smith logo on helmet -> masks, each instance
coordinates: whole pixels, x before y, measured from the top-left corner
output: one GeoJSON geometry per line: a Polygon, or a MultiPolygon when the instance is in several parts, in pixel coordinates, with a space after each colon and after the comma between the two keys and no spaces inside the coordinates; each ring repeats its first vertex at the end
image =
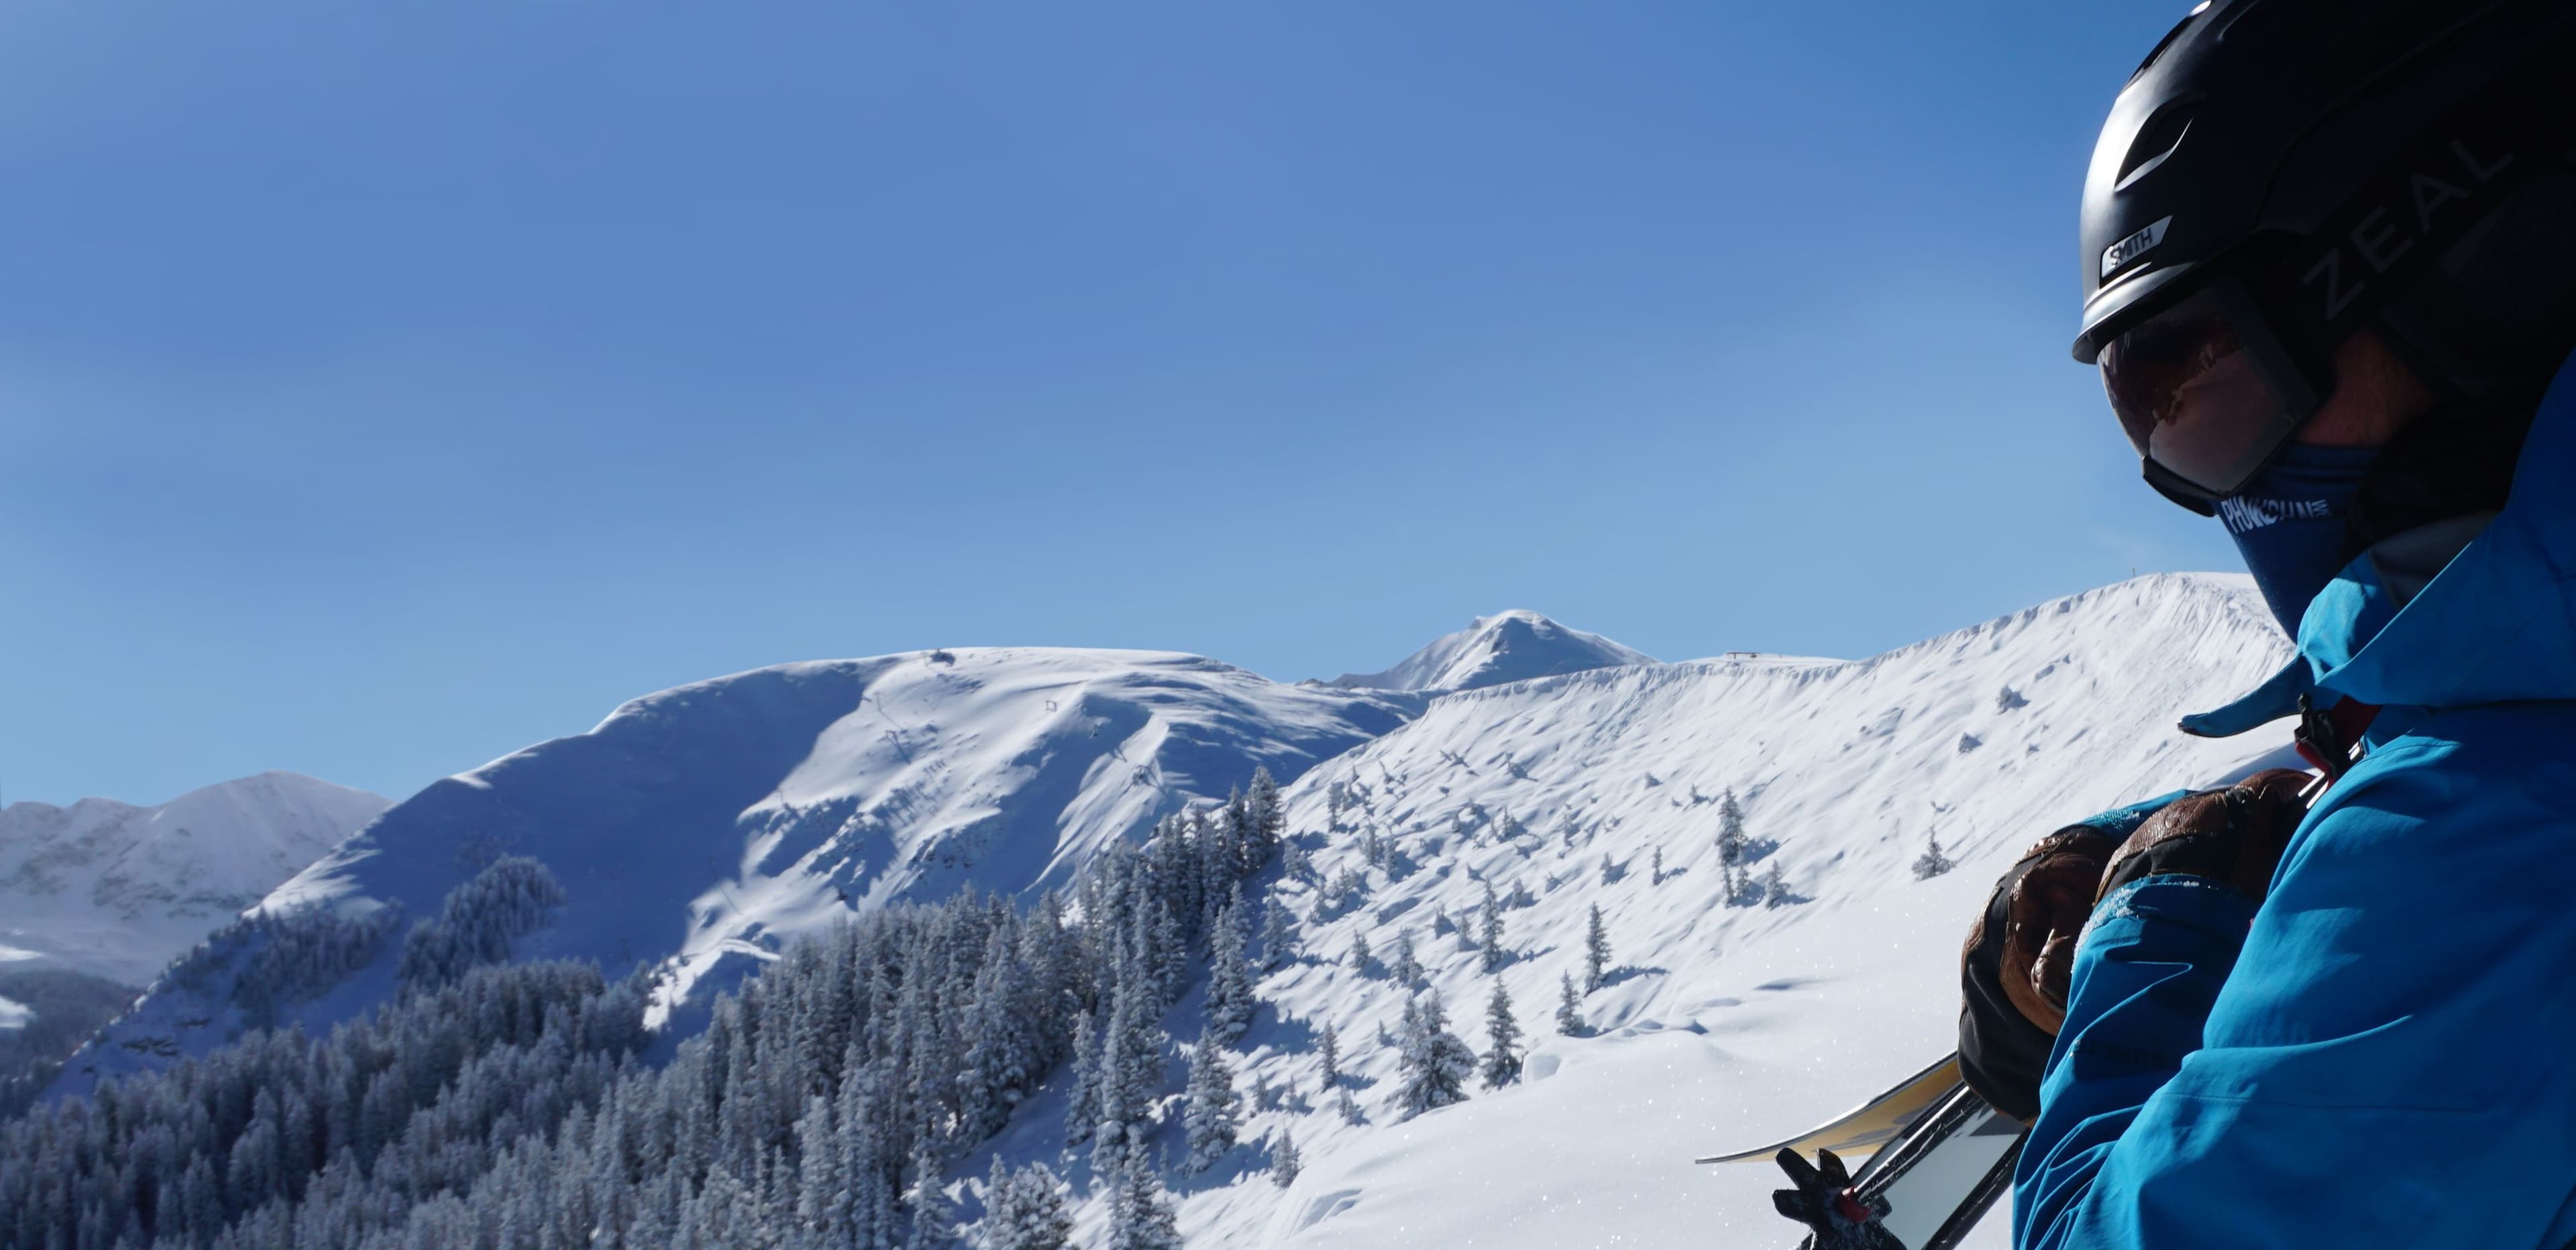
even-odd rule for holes
{"type": "Polygon", "coordinates": [[[2102,260],[2101,277],[2106,280],[2115,273],[2154,249],[2162,243],[2174,218],[2168,215],[2107,249],[2102,260]]]}
{"type": "MultiPolygon", "coordinates": [[[[2418,166],[2407,171],[2402,185],[2389,185],[2366,203],[2367,211],[2352,227],[2330,239],[2330,250],[2303,276],[2302,285],[2321,289],[2329,322],[2342,316],[2369,288],[2362,266],[2371,274],[2384,274],[2416,248],[2418,240],[2436,238],[2436,217],[2449,205],[2477,200],[2477,192],[2513,166],[2518,156],[2510,150],[2490,159],[2479,156],[2461,139],[2447,141],[2434,168],[2418,166]],[[2348,272],[2345,262],[2348,251],[2359,260],[2348,272]]],[[[2454,230],[2466,222],[2445,221],[2454,230]]]]}

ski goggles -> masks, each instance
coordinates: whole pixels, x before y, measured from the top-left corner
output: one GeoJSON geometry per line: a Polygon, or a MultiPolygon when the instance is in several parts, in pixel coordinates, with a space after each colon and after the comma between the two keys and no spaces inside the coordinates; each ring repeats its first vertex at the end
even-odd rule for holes
{"type": "Polygon", "coordinates": [[[2240,287],[2230,279],[2211,284],[2120,333],[2101,352],[2097,362],[2109,401],[2143,463],[2147,481],[2168,499],[2203,515],[2214,515],[2218,502],[2237,491],[2274,456],[2318,405],[2316,393],[2240,287]]]}

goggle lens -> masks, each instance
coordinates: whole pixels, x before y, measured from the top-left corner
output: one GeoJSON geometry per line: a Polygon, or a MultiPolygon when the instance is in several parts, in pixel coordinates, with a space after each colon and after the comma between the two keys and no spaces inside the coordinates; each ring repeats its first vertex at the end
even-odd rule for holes
{"type": "Polygon", "coordinates": [[[2133,447],[2168,479],[2163,488],[2179,485],[2217,500],[2238,490],[2288,438],[2303,418],[2269,381],[2238,329],[2229,303],[2206,290],[2122,333],[2104,349],[2098,360],[2107,395],[2133,447]]]}

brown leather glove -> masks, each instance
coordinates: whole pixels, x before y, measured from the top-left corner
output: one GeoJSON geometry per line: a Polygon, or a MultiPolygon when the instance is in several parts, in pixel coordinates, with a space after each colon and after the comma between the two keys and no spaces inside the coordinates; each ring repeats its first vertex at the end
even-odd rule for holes
{"type": "Polygon", "coordinates": [[[2315,779],[2306,772],[2283,769],[2258,774],[2228,789],[2193,794],[2168,805],[2146,821],[2112,855],[2100,879],[2097,898],[2148,875],[2187,874],[2232,886],[2259,903],[2264,899],[2287,842],[2306,814],[2301,792],[2315,779]]]}
{"type": "Polygon", "coordinates": [[[2305,814],[2299,795],[2314,778],[2297,770],[2273,770],[2224,790],[2196,793],[2174,801],[2145,820],[2124,840],[2087,824],[2064,828],[2030,849],[2001,880],[1963,949],[1963,1005],[1960,1029],[1961,1066],[1968,1083],[1996,1109],[2027,1121],[2038,1114],[2038,1087],[2054,1038],[2063,1024],[2077,943],[2097,901],[2121,885],[2157,873],[2184,873],[2222,882],[2261,902],[2289,837],[2305,814]]]}
{"type": "Polygon", "coordinates": [[[2076,942],[2092,908],[2107,863],[2120,844],[2109,834],[2085,824],[2059,830],[2030,849],[2001,879],[1963,948],[1962,975],[1964,999],[1960,1029],[1962,1070],[1969,1084],[1998,1109],[2026,1121],[2038,1114],[2038,1084],[2055,1035],[2063,1020],[2076,942]]]}

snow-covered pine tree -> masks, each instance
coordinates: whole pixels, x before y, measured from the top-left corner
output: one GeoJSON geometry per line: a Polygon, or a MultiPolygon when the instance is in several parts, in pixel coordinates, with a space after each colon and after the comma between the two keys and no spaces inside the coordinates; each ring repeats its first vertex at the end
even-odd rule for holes
{"type": "Polygon", "coordinates": [[[1772,862],[1763,883],[1762,892],[1766,907],[1776,908],[1788,905],[1797,901],[1786,882],[1779,861],[1775,858],[1772,862]]]}
{"type": "Polygon", "coordinates": [[[1272,1085],[1265,1071],[1256,1075],[1251,1096],[1254,1109],[1258,1111],[1270,1111],[1278,1109],[1280,1102],[1280,1095],[1278,1089],[1272,1085]]]}
{"type": "Polygon", "coordinates": [[[1073,1226],[1055,1176],[1040,1162],[1015,1171],[1007,1170],[998,1152],[993,1161],[983,1233],[986,1250],[1068,1250],[1073,1226]]]}
{"type": "Polygon", "coordinates": [[[1488,1089],[1499,1088],[1518,1079],[1522,1069],[1522,1059],[1519,1050],[1521,1031],[1513,1014],[1513,1005],[1502,980],[1497,976],[1489,1002],[1486,1022],[1490,1045],[1482,1066],[1484,1082],[1488,1089]]]}
{"type": "Polygon", "coordinates": [[[1274,1185],[1282,1190],[1291,1187],[1302,1168],[1302,1161],[1291,1132],[1283,1127],[1278,1144],[1273,1148],[1269,1175],[1274,1185]]]}
{"type": "Polygon", "coordinates": [[[1927,834],[1927,850],[1911,865],[1915,880],[1927,880],[1947,873],[1956,865],[1943,851],[1938,840],[1937,831],[1927,834]]]}
{"type": "Polygon", "coordinates": [[[1479,939],[1481,967],[1488,974],[1497,974],[1505,964],[1502,912],[1500,900],[1490,880],[1484,882],[1484,890],[1479,915],[1479,939]]]}
{"type": "Polygon", "coordinates": [[[1102,1117],[1100,1067],[1101,1047],[1091,1012],[1077,1011],[1075,1015],[1071,1065],[1072,1082],[1064,1130],[1066,1147],[1071,1148],[1089,1141],[1102,1117]]]}
{"type": "Polygon", "coordinates": [[[1354,971],[1364,976],[1368,975],[1370,966],[1374,961],[1374,954],[1364,932],[1354,933],[1349,954],[1350,965],[1354,971]]]}
{"type": "Polygon", "coordinates": [[[1664,878],[1663,854],[1659,844],[1652,848],[1650,883],[1659,886],[1664,878]]]}
{"type": "Polygon", "coordinates": [[[1206,1021],[1220,1044],[1229,1046],[1240,1040],[1250,1025],[1256,1006],[1252,971],[1245,947],[1242,900],[1238,888],[1217,915],[1210,943],[1210,973],[1205,999],[1206,1021]]]}
{"type": "Polygon", "coordinates": [[[1243,830],[1244,821],[1243,800],[1239,793],[1199,824],[1197,907],[1191,912],[1204,923],[1213,921],[1215,910],[1222,906],[1246,870],[1245,860],[1250,856],[1243,830]]]}
{"type": "Polygon", "coordinates": [[[1326,1089],[1340,1088],[1342,1082],[1338,1036],[1335,1028],[1329,1021],[1324,1024],[1319,1044],[1320,1074],[1321,1086],[1326,1089]]]}
{"type": "Polygon", "coordinates": [[[1365,1114],[1348,1086],[1343,1086],[1337,1092],[1333,1108],[1347,1124],[1356,1126],[1366,1122],[1365,1114]]]}
{"type": "Polygon", "coordinates": [[[1365,896],[1367,889],[1367,879],[1365,873],[1355,868],[1345,867],[1338,871],[1328,884],[1325,892],[1334,907],[1348,907],[1356,905],[1365,896]]]}
{"type": "Polygon", "coordinates": [[[1212,1026],[1204,1031],[1190,1057],[1184,1125],[1189,1152],[1186,1169],[1193,1173],[1206,1171],[1235,1146],[1240,1123],[1231,1069],[1223,1058],[1223,1048],[1212,1026]]]}
{"type": "Polygon", "coordinates": [[[1392,969],[1398,983],[1409,990],[1420,986],[1425,976],[1425,970],[1419,961],[1411,931],[1407,929],[1399,932],[1396,957],[1392,969]]]}
{"type": "Polygon", "coordinates": [[[1156,1022],[1161,1010],[1149,997],[1151,990],[1122,975],[1104,1038],[1099,1074],[1101,1113],[1092,1146],[1095,1172],[1105,1173],[1116,1167],[1130,1150],[1139,1150],[1152,1131],[1156,1099],[1164,1065],[1162,1052],[1163,1034],[1156,1022]]]}
{"type": "Polygon", "coordinates": [[[942,1250],[955,1244],[956,1232],[954,1214],[941,1187],[942,1174],[931,1136],[923,1133],[916,1144],[910,1169],[916,1178],[914,1195],[911,1205],[911,1231],[905,1250],[942,1250]]]}
{"type": "Polygon", "coordinates": [[[818,1239],[847,1236],[847,1215],[845,1206],[846,1180],[840,1173],[841,1154],[836,1145],[830,1103],[820,1094],[809,1096],[805,1111],[796,1124],[797,1191],[795,1212],[797,1228],[818,1239]]]}
{"type": "Polygon", "coordinates": [[[1401,1120],[1466,1100],[1466,1082],[1475,1070],[1475,1056],[1465,1043],[1447,1030],[1445,1010],[1437,992],[1426,992],[1407,1001],[1399,1036],[1398,1109],[1401,1120]]]}
{"type": "Polygon", "coordinates": [[[1168,1007],[1191,978],[1191,949],[1180,915],[1158,901],[1153,908],[1155,919],[1151,937],[1144,950],[1153,968],[1158,1007],[1168,1007]]]}
{"type": "Polygon", "coordinates": [[[1599,866],[1600,879],[1603,884],[1612,884],[1620,879],[1619,869],[1610,853],[1605,851],[1602,856],[1599,866]]]}
{"type": "Polygon", "coordinates": [[[1244,795],[1243,810],[1245,815],[1243,833],[1247,855],[1240,874],[1247,875],[1268,861],[1285,839],[1286,815],[1279,788],[1266,767],[1257,767],[1244,795]]]}
{"type": "Polygon", "coordinates": [[[1721,868],[1721,894],[1727,906],[1741,906],[1746,900],[1746,877],[1745,862],[1747,843],[1742,812],[1733,790],[1729,788],[1724,793],[1720,808],[1720,828],[1717,838],[1721,868]]]}
{"type": "MultiPolygon", "coordinates": [[[[1018,1099],[1038,1082],[1046,1061],[1027,1000],[1026,968],[1017,961],[1014,938],[1005,927],[997,924],[988,933],[979,969],[971,976],[969,1001],[965,1004],[964,1069],[955,1075],[958,1104],[957,1137],[977,1142],[1003,1129],[1018,1099]]],[[[805,1029],[820,1035],[821,1025],[809,1022],[815,1008],[800,1001],[808,1020],[805,1029]]]]}
{"type": "Polygon", "coordinates": [[[1127,1149],[1108,1175],[1111,1192],[1108,1234],[1104,1250],[1184,1250],[1172,1205],[1144,1147],[1140,1143],[1127,1149]]]}
{"type": "Polygon", "coordinates": [[[1578,1036],[1584,1032],[1586,1024],[1580,1012],[1580,999],[1570,973],[1561,974],[1560,1002],[1555,1015],[1557,1032],[1561,1035],[1578,1036]]]}
{"type": "Polygon", "coordinates": [[[1597,990],[1604,984],[1611,964],[1612,952],[1603,915],[1597,903],[1590,908],[1585,940],[1586,975],[1583,987],[1586,993],[1597,990]]]}
{"type": "Polygon", "coordinates": [[[1261,949],[1261,967],[1265,970],[1276,969],[1291,956],[1293,939],[1287,910],[1275,896],[1266,900],[1264,908],[1264,920],[1260,937],[1261,949]]]}

